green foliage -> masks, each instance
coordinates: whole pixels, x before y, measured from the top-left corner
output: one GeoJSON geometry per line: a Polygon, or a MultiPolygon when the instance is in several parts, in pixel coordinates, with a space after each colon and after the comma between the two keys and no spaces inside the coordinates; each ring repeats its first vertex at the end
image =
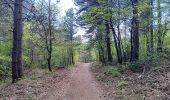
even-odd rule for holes
{"type": "Polygon", "coordinates": [[[141,63],[143,62],[137,61],[136,62],[132,62],[128,64],[128,66],[130,69],[131,70],[134,72],[141,72],[142,71],[142,67],[141,63]]]}
{"type": "Polygon", "coordinates": [[[131,70],[134,72],[142,72],[144,69],[144,67],[146,71],[154,70],[156,71],[160,71],[166,67],[165,65],[164,67],[165,63],[169,62],[167,60],[169,56],[169,54],[167,54],[164,52],[160,53],[155,53],[149,54],[141,59],[135,62],[127,63],[127,65],[130,69],[131,70]]]}
{"type": "Polygon", "coordinates": [[[122,89],[129,84],[126,82],[127,81],[121,80],[117,82],[117,87],[121,89],[122,89]]]}
{"type": "Polygon", "coordinates": [[[111,73],[113,77],[115,77],[119,75],[119,71],[118,73],[117,69],[112,69],[108,72],[111,73]]]}
{"type": "Polygon", "coordinates": [[[113,77],[117,77],[119,75],[119,71],[117,70],[118,69],[112,66],[105,66],[106,69],[105,70],[106,74],[109,74],[113,76],[113,77]]]}
{"type": "Polygon", "coordinates": [[[10,58],[11,52],[10,53],[11,49],[10,51],[11,45],[11,41],[8,40],[11,38],[10,35],[7,34],[3,36],[3,37],[5,41],[0,41],[0,84],[7,81],[11,78],[11,56],[10,58]]]}
{"type": "Polygon", "coordinates": [[[8,67],[1,65],[0,66],[0,84],[5,82],[9,80],[11,77],[11,69],[8,67]]]}
{"type": "Polygon", "coordinates": [[[2,56],[4,55],[0,54],[0,64],[1,62],[0,67],[0,84],[1,82],[5,82],[11,77],[11,73],[10,62],[10,57],[6,56],[2,56]]]}
{"type": "Polygon", "coordinates": [[[116,66],[117,70],[120,72],[124,72],[128,67],[124,64],[119,64],[117,65],[116,66]]]}
{"type": "Polygon", "coordinates": [[[138,9],[140,12],[141,13],[146,13],[148,10],[149,9],[152,7],[149,5],[150,3],[149,4],[150,0],[145,0],[147,1],[141,1],[138,5],[138,9]]]}
{"type": "Polygon", "coordinates": [[[97,24],[99,19],[100,21],[101,19],[105,20],[109,20],[110,18],[114,17],[113,14],[106,13],[110,10],[112,10],[110,8],[103,6],[96,6],[91,8],[90,8],[88,12],[86,12],[82,17],[84,21],[85,19],[85,22],[90,23],[97,24]]]}

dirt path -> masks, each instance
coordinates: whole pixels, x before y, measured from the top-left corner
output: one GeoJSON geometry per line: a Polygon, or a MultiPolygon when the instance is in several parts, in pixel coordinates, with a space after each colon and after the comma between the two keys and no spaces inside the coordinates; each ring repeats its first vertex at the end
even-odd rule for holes
{"type": "Polygon", "coordinates": [[[90,70],[91,64],[80,64],[73,72],[70,83],[66,96],[66,100],[104,100],[103,95],[102,97],[102,92],[100,88],[96,82],[95,81],[90,70]]]}
{"type": "Polygon", "coordinates": [[[86,64],[80,64],[76,67],[71,70],[69,69],[62,69],[54,70],[52,74],[44,74],[44,72],[40,70],[39,69],[34,71],[27,75],[27,78],[23,79],[20,81],[14,84],[9,85],[2,87],[0,87],[0,100],[105,100],[102,95],[102,92],[98,84],[96,83],[90,70],[91,64],[86,64]]]}

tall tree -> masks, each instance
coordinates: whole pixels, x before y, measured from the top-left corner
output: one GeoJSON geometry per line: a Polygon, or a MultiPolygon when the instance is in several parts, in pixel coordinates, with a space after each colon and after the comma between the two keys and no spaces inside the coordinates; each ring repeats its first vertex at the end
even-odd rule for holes
{"type": "Polygon", "coordinates": [[[58,13],[59,13],[57,8],[56,7],[56,6],[58,2],[56,4],[52,4],[50,0],[44,2],[40,0],[39,3],[37,0],[37,5],[33,8],[36,10],[33,10],[34,15],[30,16],[32,17],[31,23],[32,21],[33,28],[32,26],[33,33],[36,33],[36,35],[34,35],[34,38],[38,38],[40,39],[36,40],[37,43],[35,44],[42,48],[42,49],[45,52],[43,56],[46,61],[47,66],[50,72],[51,70],[52,72],[52,60],[53,48],[55,44],[56,43],[55,38],[57,38],[57,33],[60,32],[56,29],[58,29],[57,24],[58,26],[57,20],[58,22],[58,13]]]}
{"type": "Polygon", "coordinates": [[[118,41],[115,29],[113,25],[113,23],[111,19],[110,21],[110,27],[111,27],[114,40],[115,47],[116,49],[117,59],[119,64],[122,64],[122,54],[120,52],[120,46],[118,45],[118,41]]]}
{"type": "Polygon", "coordinates": [[[133,11],[132,25],[131,32],[131,60],[132,62],[138,60],[139,58],[139,26],[138,13],[138,9],[137,4],[138,6],[138,0],[131,0],[133,11]]]}
{"type": "Polygon", "coordinates": [[[149,20],[150,18],[149,24],[150,22],[149,30],[150,28],[150,52],[153,52],[153,45],[154,47],[153,42],[153,18],[154,20],[153,15],[153,0],[150,0],[150,15],[149,13],[150,17],[149,20]]]}
{"type": "Polygon", "coordinates": [[[107,57],[109,64],[112,64],[112,56],[111,49],[111,45],[110,32],[110,27],[108,22],[107,21],[105,25],[106,27],[106,43],[107,51],[107,55],[108,59],[107,57]]]}
{"type": "Polygon", "coordinates": [[[16,82],[19,78],[21,78],[23,74],[22,72],[23,68],[21,67],[23,67],[22,62],[22,38],[23,30],[22,17],[22,13],[23,1],[21,0],[15,0],[14,5],[14,14],[13,12],[14,19],[13,17],[14,22],[13,37],[13,41],[12,56],[12,82],[16,82]]]}
{"type": "Polygon", "coordinates": [[[73,38],[75,37],[73,37],[75,33],[74,30],[74,21],[75,21],[73,8],[70,8],[66,13],[65,21],[66,29],[66,36],[67,40],[69,43],[69,51],[68,49],[69,53],[70,56],[69,59],[70,64],[74,64],[75,63],[74,60],[74,54],[73,45],[74,45],[73,41],[74,43],[73,38]]]}
{"type": "Polygon", "coordinates": [[[158,52],[161,52],[162,50],[162,24],[161,26],[162,22],[161,19],[162,21],[161,8],[161,0],[157,0],[157,6],[158,20],[158,25],[157,23],[158,27],[158,34],[157,32],[158,36],[157,49],[158,52]]]}
{"type": "MultiPolygon", "coordinates": [[[[51,0],[49,0],[48,3],[49,3],[48,8],[48,26],[49,40],[49,45],[46,45],[46,48],[48,52],[48,58],[47,59],[49,71],[52,71],[51,67],[51,63],[52,51],[52,32],[51,19],[51,0]]],[[[47,40],[46,42],[48,42],[47,40]]]]}

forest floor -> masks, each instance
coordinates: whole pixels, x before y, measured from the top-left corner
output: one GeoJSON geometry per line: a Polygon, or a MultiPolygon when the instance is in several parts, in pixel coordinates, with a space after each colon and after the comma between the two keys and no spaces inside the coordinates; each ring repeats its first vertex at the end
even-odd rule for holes
{"type": "Polygon", "coordinates": [[[75,67],[71,68],[66,68],[54,69],[52,74],[43,70],[37,69],[28,72],[23,79],[18,82],[14,84],[7,84],[4,86],[0,86],[0,100],[170,100],[170,63],[167,63],[165,68],[163,68],[158,71],[153,71],[141,76],[141,73],[134,73],[130,71],[126,71],[123,73],[119,73],[119,76],[114,77],[110,74],[106,72],[107,66],[103,67],[94,65],[90,63],[83,63],[85,64],[80,64],[75,67]]]}
{"type": "Polygon", "coordinates": [[[88,63],[84,64],[81,64],[77,65],[77,67],[65,69],[66,68],[57,69],[52,72],[54,73],[48,73],[38,69],[28,72],[25,78],[14,84],[8,84],[5,86],[1,86],[0,89],[0,100],[108,100],[103,94],[103,92],[100,87],[96,82],[95,79],[92,74],[90,68],[92,64],[88,63]]]}
{"type": "Polygon", "coordinates": [[[106,97],[110,98],[112,98],[107,100],[170,100],[170,63],[168,62],[166,62],[164,66],[163,64],[163,67],[159,67],[154,70],[150,71],[143,75],[141,74],[143,73],[135,73],[129,70],[124,71],[126,72],[120,73],[115,77],[116,76],[114,76],[106,70],[108,66],[103,67],[98,65],[93,64],[92,70],[98,82],[101,86],[103,91],[104,91],[106,97]]]}

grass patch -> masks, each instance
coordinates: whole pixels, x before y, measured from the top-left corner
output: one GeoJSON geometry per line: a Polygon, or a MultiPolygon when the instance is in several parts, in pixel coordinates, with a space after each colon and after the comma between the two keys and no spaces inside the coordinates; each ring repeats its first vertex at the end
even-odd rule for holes
{"type": "Polygon", "coordinates": [[[117,81],[117,87],[121,89],[122,89],[129,84],[125,81],[123,80],[119,80],[121,81],[117,81]]]}
{"type": "Polygon", "coordinates": [[[120,73],[118,68],[114,66],[104,66],[94,63],[92,69],[93,70],[98,70],[99,72],[104,74],[105,75],[112,76],[113,77],[117,77],[120,73]]]}
{"type": "Polygon", "coordinates": [[[25,77],[24,75],[23,79],[32,80],[39,80],[37,79],[41,78],[45,76],[48,77],[52,77],[57,74],[55,73],[57,72],[53,73],[55,72],[51,72],[47,71],[49,70],[36,68],[32,70],[25,74],[25,77]]]}
{"type": "Polygon", "coordinates": [[[78,65],[69,65],[67,68],[71,70],[77,66],[78,65]]]}
{"type": "Polygon", "coordinates": [[[110,74],[114,77],[116,77],[120,74],[119,73],[118,69],[111,66],[105,66],[109,68],[107,69],[106,67],[106,73],[110,74]]]}

